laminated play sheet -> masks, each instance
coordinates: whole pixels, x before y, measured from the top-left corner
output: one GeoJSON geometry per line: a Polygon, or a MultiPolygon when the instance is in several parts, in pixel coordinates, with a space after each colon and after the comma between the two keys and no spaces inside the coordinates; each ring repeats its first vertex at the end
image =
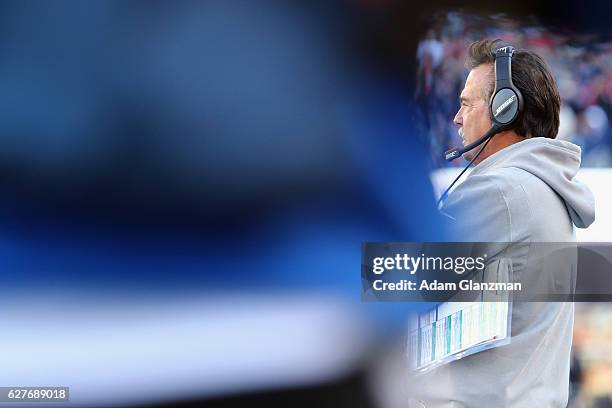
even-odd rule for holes
{"type": "Polygon", "coordinates": [[[417,316],[416,327],[408,335],[408,351],[411,368],[418,371],[427,371],[438,366],[490,348],[504,345],[510,343],[511,302],[447,302],[417,316]]]}

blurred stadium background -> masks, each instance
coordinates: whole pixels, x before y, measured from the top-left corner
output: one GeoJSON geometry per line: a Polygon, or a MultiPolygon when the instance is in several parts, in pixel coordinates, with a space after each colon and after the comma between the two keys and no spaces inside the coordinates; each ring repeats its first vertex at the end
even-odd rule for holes
{"type": "MultiPolygon", "coordinates": [[[[513,2],[501,17],[484,0],[463,11],[444,10],[444,1],[418,5],[389,0],[358,0],[333,2],[159,1],[33,1],[0,3],[0,104],[0,386],[70,385],[72,406],[303,406],[406,407],[401,350],[407,314],[426,305],[360,303],[359,248],[362,241],[438,241],[452,238],[434,208],[434,192],[455,169],[440,169],[439,153],[456,141],[450,127],[464,70],[463,48],[470,39],[483,35],[503,37],[541,52],[552,64],[565,100],[562,135],[585,148],[585,179],[598,194],[598,225],[583,240],[611,241],[607,184],[610,164],[610,50],[607,4],[585,11],[583,1],[560,8],[551,2],[513,2]]],[[[612,307],[600,304],[580,308],[576,320],[577,366],[582,367],[575,406],[601,406],[612,392],[609,323],[612,307]]]]}

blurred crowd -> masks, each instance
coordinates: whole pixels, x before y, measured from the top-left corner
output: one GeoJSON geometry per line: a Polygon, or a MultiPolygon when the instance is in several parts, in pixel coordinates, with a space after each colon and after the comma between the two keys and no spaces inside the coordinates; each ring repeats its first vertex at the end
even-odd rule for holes
{"type": "MultiPolygon", "coordinates": [[[[420,110],[424,136],[429,141],[432,160],[436,168],[448,165],[442,158],[442,153],[451,146],[460,145],[461,141],[452,120],[458,108],[458,98],[468,72],[465,66],[468,46],[473,41],[484,38],[499,38],[517,47],[532,50],[544,58],[552,68],[562,98],[561,121],[558,137],[580,145],[583,150],[583,167],[608,167],[612,165],[612,129],[609,124],[612,113],[612,63],[612,44],[604,35],[585,32],[574,33],[566,29],[542,26],[533,18],[526,21],[513,20],[503,15],[485,17],[452,12],[434,16],[431,28],[420,42],[417,51],[418,67],[416,96],[420,110]]],[[[460,161],[453,165],[462,165],[460,161]]]]}

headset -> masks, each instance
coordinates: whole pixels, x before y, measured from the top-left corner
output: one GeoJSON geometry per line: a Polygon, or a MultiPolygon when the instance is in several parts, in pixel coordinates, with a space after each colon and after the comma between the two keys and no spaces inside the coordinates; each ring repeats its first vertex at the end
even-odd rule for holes
{"type": "Polygon", "coordinates": [[[515,52],[515,48],[511,46],[506,46],[497,49],[495,55],[495,88],[489,104],[490,110],[490,114],[493,125],[484,135],[474,142],[462,148],[457,148],[451,149],[445,152],[444,157],[448,162],[454,160],[485,142],[485,144],[463,170],[455,179],[442,195],[438,201],[438,206],[446,197],[450,190],[463,174],[473,163],[486,147],[486,146],[494,135],[502,131],[507,130],[513,126],[523,110],[523,98],[519,89],[513,84],[511,66],[513,56],[515,52]]]}

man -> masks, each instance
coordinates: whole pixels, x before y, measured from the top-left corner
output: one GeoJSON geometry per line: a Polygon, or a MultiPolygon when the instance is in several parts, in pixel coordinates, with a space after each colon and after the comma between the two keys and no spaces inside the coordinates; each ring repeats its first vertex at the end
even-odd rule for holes
{"type": "MultiPolygon", "coordinates": [[[[595,220],[594,199],[588,188],[574,179],[580,165],[580,148],[574,144],[556,139],[559,123],[560,97],[551,71],[542,58],[530,51],[517,50],[512,57],[512,81],[522,94],[524,106],[512,128],[495,134],[477,158],[481,145],[463,155],[468,161],[476,157],[475,166],[467,179],[452,191],[442,205],[441,211],[456,221],[467,241],[495,243],[505,243],[505,255],[511,259],[512,273],[528,286],[550,283],[542,277],[545,270],[555,281],[559,273],[572,272],[575,258],[568,264],[558,262],[534,243],[551,242],[575,243],[574,226],[585,229],[595,220]]],[[[429,374],[413,380],[417,385],[413,391],[426,407],[565,407],[567,403],[574,307],[572,303],[514,302],[511,318],[511,344],[473,354],[435,369],[429,374]]],[[[468,65],[471,69],[460,97],[461,106],[454,119],[465,146],[477,140],[492,127],[492,118],[489,104],[495,87],[495,52],[503,45],[498,41],[482,40],[470,45],[468,65]]]]}

